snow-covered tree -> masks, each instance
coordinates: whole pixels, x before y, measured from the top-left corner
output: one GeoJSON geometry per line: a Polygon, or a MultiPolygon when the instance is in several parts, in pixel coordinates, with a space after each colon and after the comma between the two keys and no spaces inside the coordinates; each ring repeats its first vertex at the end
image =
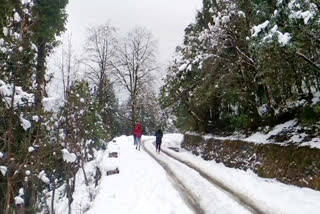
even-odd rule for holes
{"type": "Polygon", "coordinates": [[[140,27],[137,27],[128,33],[126,37],[122,38],[122,40],[118,42],[115,61],[113,62],[114,74],[118,80],[127,91],[129,95],[129,104],[131,109],[131,113],[130,118],[126,118],[130,120],[133,128],[138,119],[137,110],[138,102],[138,98],[143,92],[144,87],[148,82],[152,81],[151,73],[159,68],[156,64],[156,42],[153,38],[151,33],[145,29],[140,27]]]}
{"type": "Polygon", "coordinates": [[[285,118],[289,119],[298,114],[305,103],[311,101],[314,93],[318,90],[319,74],[318,69],[319,62],[316,32],[319,27],[319,14],[317,2],[313,1],[220,1],[211,1],[203,0],[203,7],[197,14],[195,23],[190,24],[185,31],[184,43],[176,49],[177,54],[169,68],[169,74],[162,90],[162,103],[164,107],[170,107],[178,117],[178,124],[181,128],[208,131],[243,129],[254,129],[263,124],[273,125],[285,118]],[[305,100],[297,106],[292,105],[292,101],[299,99],[305,100]],[[192,124],[186,128],[182,126],[186,124],[192,124]]]}

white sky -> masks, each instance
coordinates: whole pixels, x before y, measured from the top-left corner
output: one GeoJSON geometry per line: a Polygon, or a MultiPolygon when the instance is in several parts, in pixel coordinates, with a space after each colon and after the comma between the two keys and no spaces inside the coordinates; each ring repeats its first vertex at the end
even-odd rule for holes
{"type": "Polygon", "coordinates": [[[202,0],[89,0],[70,0],[67,10],[69,17],[67,28],[72,34],[72,38],[75,48],[79,48],[85,39],[86,31],[86,27],[101,24],[106,22],[109,20],[111,24],[118,28],[121,33],[125,33],[137,26],[145,27],[152,32],[154,37],[159,43],[159,63],[166,64],[171,59],[176,46],[182,43],[185,28],[193,21],[196,13],[196,10],[201,8],[202,0]]]}

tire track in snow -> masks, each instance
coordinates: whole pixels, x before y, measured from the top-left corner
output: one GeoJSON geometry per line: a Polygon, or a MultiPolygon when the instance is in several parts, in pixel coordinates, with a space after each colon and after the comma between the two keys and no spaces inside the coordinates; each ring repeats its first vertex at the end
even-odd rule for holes
{"type": "MultiPolygon", "coordinates": [[[[237,192],[227,186],[223,183],[221,182],[209,175],[198,167],[196,166],[192,163],[175,156],[164,150],[160,150],[169,157],[183,164],[199,173],[199,175],[200,175],[212,184],[217,187],[221,190],[226,193],[234,200],[243,207],[250,211],[251,212],[257,214],[266,214],[266,212],[256,205],[253,200],[252,200],[247,196],[243,194],[237,192]]],[[[148,151],[148,149],[144,149],[150,154],[156,159],[152,153],[153,152],[148,151]]],[[[158,162],[161,160],[157,160],[158,162]]],[[[172,171],[171,169],[171,173],[173,173],[172,171]]]]}
{"type": "Polygon", "coordinates": [[[177,189],[179,193],[185,201],[186,203],[195,213],[200,214],[205,214],[204,210],[203,210],[198,202],[199,201],[197,197],[193,194],[191,192],[178,178],[173,171],[165,162],[160,160],[150,151],[145,147],[143,142],[142,141],[142,146],[143,148],[155,161],[159,163],[168,174],[168,176],[173,183],[174,185],[177,189]]]}

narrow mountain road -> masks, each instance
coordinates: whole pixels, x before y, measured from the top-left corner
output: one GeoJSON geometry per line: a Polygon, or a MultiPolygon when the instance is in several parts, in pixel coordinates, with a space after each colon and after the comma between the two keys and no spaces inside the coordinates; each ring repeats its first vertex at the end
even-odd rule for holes
{"type": "MultiPolygon", "coordinates": [[[[118,158],[110,158],[108,154],[111,150],[108,145],[107,150],[102,152],[99,159],[95,160],[98,164],[90,164],[94,166],[98,165],[104,171],[98,185],[90,190],[93,194],[92,200],[88,201],[87,197],[81,198],[82,193],[88,192],[88,188],[80,188],[77,193],[78,198],[74,201],[85,203],[89,203],[86,210],[80,206],[75,206],[75,208],[91,214],[102,214],[106,213],[121,214],[157,214],[161,213],[180,214],[240,214],[259,213],[276,214],[280,213],[287,214],[299,214],[303,213],[318,214],[320,193],[310,189],[286,185],[271,179],[260,178],[252,172],[239,170],[226,167],[222,164],[206,161],[184,150],[176,152],[167,148],[172,147],[180,147],[181,135],[165,135],[163,149],[160,154],[155,152],[155,137],[149,136],[143,136],[143,146],[139,152],[134,146],[132,136],[123,136],[115,139],[119,146],[120,153],[118,158]],[[110,167],[111,163],[117,163],[120,173],[107,176],[105,169],[110,167]]],[[[77,181],[83,183],[83,178],[77,181]]]]}
{"type": "MultiPolygon", "coordinates": [[[[259,206],[255,204],[255,202],[246,196],[231,189],[221,182],[209,175],[198,167],[191,163],[179,158],[174,156],[170,153],[165,150],[162,150],[163,155],[165,155],[167,160],[179,162],[179,163],[183,164],[188,167],[192,170],[196,171],[201,176],[213,185],[230,196],[230,198],[236,201],[242,206],[250,211],[250,212],[258,214],[264,214],[265,212],[259,206]]],[[[150,144],[146,149],[147,152],[167,170],[169,174],[174,174],[168,164],[164,162],[163,158],[160,159],[159,156],[155,155],[156,154],[151,151],[150,144]]],[[[189,190],[187,191],[191,196],[191,192],[193,191],[189,190]]],[[[198,204],[197,205],[198,207],[202,207],[198,204]]],[[[183,188],[187,189],[189,188],[185,187],[183,188]]]]}
{"type": "Polygon", "coordinates": [[[189,166],[189,164],[177,159],[170,155],[163,152],[159,154],[155,152],[155,147],[152,139],[144,140],[144,150],[151,156],[166,170],[168,174],[176,184],[180,191],[184,193],[183,197],[196,212],[197,213],[216,213],[220,214],[235,213],[264,213],[248,201],[248,199],[229,190],[220,183],[217,182],[195,167],[189,166]]]}

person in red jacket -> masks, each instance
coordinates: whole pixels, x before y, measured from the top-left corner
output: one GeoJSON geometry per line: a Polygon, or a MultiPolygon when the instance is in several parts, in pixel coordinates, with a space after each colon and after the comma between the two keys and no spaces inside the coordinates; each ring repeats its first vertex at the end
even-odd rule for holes
{"type": "Polygon", "coordinates": [[[136,149],[139,150],[140,150],[141,141],[141,137],[143,132],[142,126],[140,122],[138,122],[139,123],[135,126],[134,133],[135,137],[136,135],[136,149]]]}

